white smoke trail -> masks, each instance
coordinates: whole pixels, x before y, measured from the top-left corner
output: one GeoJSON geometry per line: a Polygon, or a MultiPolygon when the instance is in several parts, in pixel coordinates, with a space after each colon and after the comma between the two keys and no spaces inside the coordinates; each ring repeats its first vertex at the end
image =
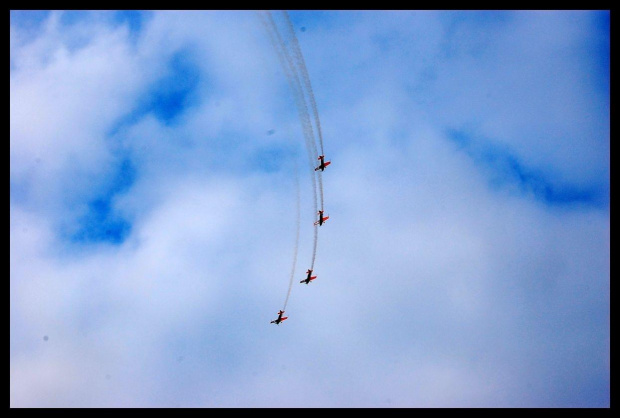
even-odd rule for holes
{"type": "Polygon", "coordinates": [[[320,144],[321,154],[319,155],[324,155],[323,144],[323,140],[318,109],[316,102],[309,75],[298,40],[295,34],[294,28],[287,12],[283,11],[284,17],[287,23],[287,27],[297,62],[297,64],[300,70],[313,112],[320,144]]]}
{"type": "MultiPolygon", "coordinates": [[[[302,125],[307,148],[310,167],[310,174],[312,179],[313,191],[314,215],[318,212],[317,194],[317,190],[314,167],[317,151],[315,141],[314,133],[310,119],[303,88],[292,56],[287,49],[287,44],[283,39],[278,30],[275,22],[271,13],[267,12],[269,22],[279,47],[275,48],[282,53],[278,55],[284,58],[281,62],[286,74],[290,86],[293,91],[297,108],[302,125]]],[[[314,226],[314,230],[313,249],[310,268],[314,269],[318,244],[318,227],[314,226]]],[[[322,194],[322,182],[321,173],[318,171],[319,189],[321,193],[321,210],[323,210],[322,194]]]]}
{"type": "Polygon", "coordinates": [[[282,37],[272,16],[271,13],[267,12],[268,21],[271,29],[269,34],[273,34],[272,41],[280,59],[281,65],[285,72],[290,87],[293,92],[296,105],[302,126],[308,152],[309,163],[314,174],[314,158],[316,158],[317,150],[314,137],[314,132],[310,118],[303,88],[292,56],[287,49],[287,44],[282,37]]]}
{"type": "MultiPolygon", "coordinates": [[[[303,67],[295,66],[294,56],[290,54],[287,45],[292,45],[295,50],[294,43],[284,41],[270,12],[267,12],[268,19],[278,45],[275,49],[279,52],[280,61],[285,71],[290,86],[294,93],[297,108],[302,125],[307,147],[314,194],[314,214],[316,215],[318,211],[317,196],[317,190],[314,167],[317,151],[314,133],[307,106],[303,87],[297,70],[305,67],[302,56],[301,60],[303,67]]],[[[313,250],[310,268],[313,270],[316,257],[318,242],[318,227],[315,225],[313,245],[313,250]]],[[[322,173],[317,171],[321,201],[321,210],[323,210],[323,198],[322,173]]],[[[296,56],[302,53],[298,46],[294,52],[296,56]]],[[[296,39],[293,31],[293,38],[296,43],[296,39]]]]}
{"type": "Polygon", "coordinates": [[[300,199],[300,187],[298,171],[297,166],[297,160],[295,160],[294,170],[296,199],[296,233],[293,256],[293,262],[291,271],[290,275],[289,286],[285,300],[282,311],[286,309],[288,302],[292,289],[297,260],[299,241],[300,233],[301,215],[300,206],[301,208],[300,199]]]}
{"type": "MultiPolygon", "coordinates": [[[[281,36],[270,12],[259,12],[259,17],[268,34],[273,47],[276,51],[281,65],[285,73],[289,86],[293,93],[298,113],[302,126],[308,157],[310,174],[312,181],[314,213],[318,212],[317,191],[316,180],[314,174],[314,157],[316,154],[316,149],[313,130],[304,96],[303,89],[293,61],[281,36]]],[[[318,241],[318,233],[317,226],[314,226],[313,250],[311,264],[311,269],[313,269],[316,256],[318,241]]],[[[291,291],[292,279],[292,275],[285,303],[285,307],[288,301],[291,291]]]]}
{"type": "MultiPolygon", "coordinates": [[[[282,11],[286,23],[288,38],[294,54],[293,58],[304,84],[306,94],[313,110],[314,120],[318,135],[321,153],[319,155],[324,155],[323,139],[318,110],[310,79],[302,52],[291,21],[286,11],[282,11]]],[[[322,177],[322,172],[317,170],[318,179],[318,183],[320,194],[320,203],[321,211],[324,211],[324,203],[322,177]]],[[[316,146],[312,146],[317,158],[316,146]]]]}

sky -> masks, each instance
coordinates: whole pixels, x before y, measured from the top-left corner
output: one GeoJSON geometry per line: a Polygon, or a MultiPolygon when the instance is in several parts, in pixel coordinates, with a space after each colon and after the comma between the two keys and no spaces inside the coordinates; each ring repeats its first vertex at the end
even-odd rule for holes
{"type": "MultiPolygon", "coordinates": [[[[308,145],[302,105],[260,14],[255,11],[10,11],[10,407],[352,408],[555,407],[606,408],[610,406],[610,11],[288,11],[318,109],[325,156],[331,163],[323,173],[312,170],[317,158],[308,145]],[[321,174],[326,224],[315,228],[315,182],[321,174]],[[315,230],[317,234],[313,283],[300,284],[312,262],[315,230]],[[281,308],[289,318],[280,325],[270,324],[281,308]]],[[[286,37],[286,14],[273,10],[273,20],[286,37]]]]}

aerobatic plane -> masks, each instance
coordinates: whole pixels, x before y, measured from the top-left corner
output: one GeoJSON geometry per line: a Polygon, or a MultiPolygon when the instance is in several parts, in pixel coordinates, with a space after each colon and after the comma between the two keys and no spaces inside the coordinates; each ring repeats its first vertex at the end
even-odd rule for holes
{"type": "Polygon", "coordinates": [[[319,216],[319,220],[314,223],[314,225],[318,225],[321,226],[325,221],[329,219],[329,216],[323,216],[323,211],[318,211],[319,216]]]}
{"type": "Polygon", "coordinates": [[[308,268],[307,273],[306,271],[307,275],[306,279],[300,281],[300,283],[302,283],[309,284],[312,280],[316,279],[317,276],[311,276],[313,270],[309,269],[308,268]]]}
{"type": "Polygon", "coordinates": [[[322,155],[317,158],[321,161],[321,162],[319,166],[315,168],[315,171],[322,170],[320,171],[324,171],[325,167],[329,165],[331,163],[330,161],[326,162],[324,162],[324,155],[322,155]]]}
{"type": "Polygon", "coordinates": [[[278,318],[276,319],[271,321],[270,323],[274,323],[278,325],[282,322],[288,318],[289,317],[284,317],[282,316],[284,312],[283,310],[279,310],[278,314],[278,318]]]}

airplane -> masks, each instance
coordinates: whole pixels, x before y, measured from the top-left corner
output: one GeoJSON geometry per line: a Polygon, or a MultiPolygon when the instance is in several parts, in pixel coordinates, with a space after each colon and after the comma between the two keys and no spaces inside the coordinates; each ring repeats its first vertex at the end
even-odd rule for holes
{"type": "Polygon", "coordinates": [[[318,211],[319,216],[319,220],[314,223],[314,225],[318,225],[321,226],[328,218],[329,220],[329,216],[323,217],[323,211],[318,211]]]}
{"type": "Polygon", "coordinates": [[[284,312],[283,310],[279,310],[278,314],[278,318],[276,319],[271,321],[270,323],[274,323],[278,325],[282,322],[288,318],[289,317],[284,317],[282,316],[284,312]]]}
{"type": "Polygon", "coordinates": [[[300,281],[300,283],[302,283],[309,284],[312,280],[316,279],[317,276],[311,276],[311,274],[313,270],[309,269],[308,269],[306,273],[307,273],[307,278],[303,280],[300,281]]]}
{"type": "Polygon", "coordinates": [[[320,171],[324,171],[325,167],[329,165],[331,163],[330,161],[326,162],[324,162],[324,155],[322,155],[317,158],[322,161],[321,162],[319,166],[315,168],[315,171],[322,170],[320,171]]]}

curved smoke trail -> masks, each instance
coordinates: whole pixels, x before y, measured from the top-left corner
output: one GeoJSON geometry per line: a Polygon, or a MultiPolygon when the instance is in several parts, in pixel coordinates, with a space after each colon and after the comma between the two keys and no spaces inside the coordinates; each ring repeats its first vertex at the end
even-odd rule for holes
{"type": "Polygon", "coordinates": [[[320,155],[324,155],[323,146],[323,140],[318,109],[309,76],[303,55],[291,21],[286,11],[282,11],[287,23],[287,27],[299,69],[304,83],[313,112],[317,129],[321,152],[320,155]]]}
{"type": "MultiPolygon", "coordinates": [[[[314,211],[315,215],[318,209],[316,180],[314,174],[314,157],[316,154],[316,147],[314,139],[314,134],[311,123],[307,106],[304,97],[303,88],[291,57],[287,50],[286,45],[280,34],[273,18],[269,12],[259,12],[259,17],[269,36],[270,41],[273,47],[276,51],[281,65],[285,73],[289,86],[293,93],[299,118],[302,124],[302,128],[309,162],[309,170],[312,181],[314,211]]],[[[310,269],[314,269],[318,242],[318,227],[314,225],[313,251],[310,269]]],[[[285,310],[292,288],[294,269],[293,268],[283,310],[285,310]]],[[[299,179],[296,179],[299,194],[299,179]]],[[[296,265],[296,255],[295,257],[293,266],[296,265]]],[[[297,243],[296,245],[295,254],[297,254],[297,243]]],[[[297,233],[299,234],[299,224],[297,233]]]]}
{"type": "MultiPolygon", "coordinates": [[[[303,81],[306,92],[313,111],[314,119],[318,135],[321,153],[319,154],[324,156],[323,140],[318,109],[307,69],[303,55],[291,21],[286,11],[282,11],[287,25],[287,31],[294,54],[295,60],[303,81]]],[[[324,211],[324,204],[322,178],[322,172],[317,170],[320,195],[320,203],[321,211],[324,211]]],[[[316,147],[314,147],[315,159],[318,154],[316,152],[316,147]]]]}
{"type": "MultiPolygon", "coordinates": [[[[316,161],[314,159],[317,155],[314,132],[310,118],[301,81],[295,66],[294,57],[288,53],[287,44],[282,38],[279,32],[271,14],[268,13],[269,20],[276,34],[279,45],[283,51],[287,63],[290,70],[286,72],[292,88],[295,94],[295,98],[298,111],[302,123],[308,154],[310,169],[310,174],[312,179],[314,195],[314,215],[318,212],[317,197],[317,190],[314,167],[316,161]]],[[[313,249],[310,268],[313,271],[316,258],[318,242],[318,226],[314,225],[313,249]]],[[[320,194],[321,210],[323,210],[323,193],[321,172],[317,170],[318,176],[318,182],[320,194]]],[[[299,52],[294,55],[302,52],[297,48],[299,52]]],[[[301,62],[303,63],[303,56],[301,62]]]]}
{"type": "MultiPolygon", "coordinates": [[[[268,20],[268,32],[273,45],[276,50],[290,87],[293,92],[296,105],[302,126],[308,154],[310,175],[312,180],[313,192],[314,214],[318,212],[317,189],[314,167],[314,158],[317,154],[316,144],[314,138],[314,133],[308,110],[302,85],[292,57],[287,48],[287,44],[282,37],[270,12],[266,12],[268,20]]],[[[314,268],[318,243],[318,227],[315,225],[313,245],[313,250],[310,269],[314,268]]],[[[319,186],[322,194],[322,184],[319,172],[319,186]]]]}
{"type": "Polygon", "coordinates": [[[295,185],[296,197],[296,235],[295,240],[293,262],[291,271],[290,275],[289,286],[282,310],[286,310],[287,305],[292,289],[293,282],[297,259],[299,242],[300,230],[300,212],[300,190],[299,177],[297,167],[297,163],[295,163],[294,168],[295,185]]]}

